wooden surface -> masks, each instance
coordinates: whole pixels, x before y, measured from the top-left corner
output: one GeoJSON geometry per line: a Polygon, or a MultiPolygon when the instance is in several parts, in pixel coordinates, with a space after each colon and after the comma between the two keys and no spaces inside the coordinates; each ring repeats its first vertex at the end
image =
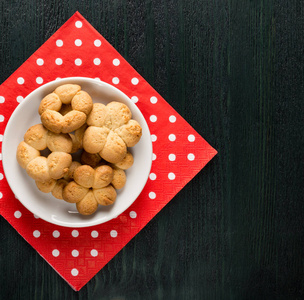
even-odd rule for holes
{"type": "Polygon", "coordinates": [[[304,295],[303,179],[304,175],[303,161],[304,33],[304,2],[291,0],[184,0],[159,1],[140,0],[68,1],[0,0],[0,84],[12,73],[77,10],[130,62],[133,66],[219,153],[127,246],[77,294],[67,284],[1,216],[0,219],[0,299],[236,299],[303,299],[304,295]]]}

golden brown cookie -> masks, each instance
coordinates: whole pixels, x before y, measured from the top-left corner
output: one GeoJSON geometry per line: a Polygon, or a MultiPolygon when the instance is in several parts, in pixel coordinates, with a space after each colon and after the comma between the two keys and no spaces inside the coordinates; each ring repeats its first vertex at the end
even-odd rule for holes
{"type": "Polygon", "coordinates": [[[108,134],[111,133],[109,129],[105,127],[103,127],[89,126],[84,133],[83,138],[83,147],[86,152],[93,154],[98,153],[102,150],[105,145],[107,141],[108,134]]]}
{"type": "Polygon", "coordinates": [[[88,93],[84,91],[82,91],[80,85],[70,84],[65,84],[56,88],[54,92],[46,96],[41,102],[38,110],[41,117],[42,124],[49,130],[55,133],[69,133],[78,129],[86,123],[87,115],[91,112],[93,105],[92,99],[88,93]]]}
{"type": "Polygon", "coordinates": [[[82,186],[78,184],[74,181],[70,181],[63,190],[63,199],[68,202],[71,203],[76,203],[82,200],[85,196],[88,193],[89,189],[82,186]]]}
{"type": "Polygon", "coordinates": [[[126,175],[124,171],[124,170],[118,168],[114,168],[113,171],[113,179],[111,183],[115,189],[120,189],[124,187],[126,183],[126,175]]]}
{"type": "Polygon", "coordinates": [[[112,131],[111,130],[107,136],[107,137],[105,145],[99,153],[100,156],[105,160],[111,163],[117,163],[121,161],[126,156],[127,150],[126,144],[124,142],[117,134],[112,131]]]}
{"type": "Polygon", "coordinates": [[[46,140],[48,149],[52,152],[61,152],[72,153],[73,143],[72,139],[69,134],[59,133],[54,133],[50,131],[48,131],[47,134],[47,138],[46,140]]]}
{"type": "Polygon", "coordinates": [[[83,215],[90,215],[94,213],[97,209],[98,207],[98,203],[95,198],[92,191],[89,191],[84,197],[82,200],[76,203],[77,210],[83,215]]]}
{"type": "Polygon", "coordinates": [[[29,176],[35,180],[40,181],[47,181],[51,180],[52,177],[50,175],[47,160],[48,159],[42,156],[38,156],[30,161],[27,165],[26,167],[26,171],[29,176]]]}
{"type": "Polygon", "coordinates": [[[29,162],[36,158],[40,156],[40,151],[37,150],[23,141],[21,142],[20,142],[17,148],[16,158],[20,166],[25,169],[29,162]]]}
{"type": "Polygon", "coordinates": [[[85,113],[87,116],[91,111],[93,106],[93,102],[91,97],[87,92],[83,91],[79,91],[72,99],[71,102],[71,106],[73,110],[79,111],[85,113]]]}
{"type": "Polygon", "coordinates": [[[52,192],[52,191],[54,188],[57,182],[57,180],[53,179],[48,180],[50,181],[37,181],[37,180],[35,181],[36,185],[41,192],[48,193],[52,192]]]}
{"type": "Polygon", "coordinates": [[[97,189],[93,189],[93,193],[95,197],[95,198],[99,204],[105,206],[113,204],[115,202],[117,195],[116,190],[111,185],[107,185],[109,186],[103,188],[97,189]]]}
{"type": "Polygon", "coordinates": [[[70,104],[73,98],[81,89],[82,88],[78,85],[74,84],[65,84],[60,86],[55,89],[54,93],[58,95],[60,99],[63,104],[70,104]]]}
{"type": "Polygon", "coordinates": [[[44,97],[40,103],[38,111],[40,116],[46,109],[57,111],[58,111],[61,109],[62,105],[62,103],[58,95],[54,93],[51,93],[44,97]]]}
{"type": "MultiPolygon", "coordinates": [[[[63,152],[53,152],[48,156],[47,161],[48,171],[51,178],[55,179],[59,179],[63,177],[69,170],[69,168],[72,162],[72,157],[70,154],[63,152]]],[[[43,179],[41,179],[41,181],[46,181],[43,179]]]]}
{"type": "Polygon", "coordinates": [[[47,146],[47,136],[48,130],[41,124],[36,124],[38,125],[31,126],[27,131],[24,136],[24,142],[31,146],[37,150],[44,150],[47,146]]]}
{"type": "Polygon", "coordinates": [[[136,145],[139,141],[142,135],[142,129],[138,122],[137,121],[132,119],[133,120],[129,120],[128,123],[125,124],[116,129],[115,130],[114,132],[118,134],[124,141],[125,142],[127,147],[132,147],[136,145]]]}
{"type": "Polygon", "coordinates": [[[52,193],[53,196],[58,199],[63,199],[63,190],[68,183],[67,181],[63,179],[58,179],[60,180],[57,180],[55,185],[51,193],[52,193]]]}
{"type": "Polygon", "coordinates": [[[92,126],[102,127],[104,126],[108,127],[110,125],[111,121],[111,119],[108,113],[108,111],[105,105],[101,103],[94,103],[91,111],[87,119],[87,125],[92,126]]]}
{"type": "Polygon", "coordinates": [[[80,165],[81,167],[81,163],[80,163],[77,161],[72,161],[72,162],[68,170],[68,171],[63,177],[65,180],[70,181],[74,179],[74,173],[75,169],[79,167],[80,165]]]}
{"type": "Polygon", "coordinates": [[[126,155],[123,159],[123,160],[115,164],[111,164],[115,167],[118,168],[125,170],[129,169],[133,164],[134,163],[134,159],[132,154],[128,151],[126,155]]]}

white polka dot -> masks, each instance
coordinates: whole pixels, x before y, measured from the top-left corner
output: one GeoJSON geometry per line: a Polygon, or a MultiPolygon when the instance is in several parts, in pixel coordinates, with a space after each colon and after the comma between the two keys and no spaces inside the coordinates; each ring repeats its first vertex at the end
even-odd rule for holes
{"type": "Polygon", "coordinates": [[[120,65],[120,60],[116,58],[116,59],[113,60],[113,65],[116,66],[120,65]]]}
{"type": "Polygon", "coordinates": [[[138,97],[136,96],[132,96],[131,99],[133,102],[133,103],[137,103],[138,101],[138,97]]]}
{"type": "Polygon", "coordinates": [[[188,136],[189,143],[190,142],[194,142],[195,140],[195,136],[191,134],[188,136]]]}
{"type": "Polygon", "coordinates": [[[157,177],[155,173],[150,173],[149,177],[150,179],[151,180],[155,180],[157,177]]]}
{"type": "Polygon", "coordinates": [[[0,153],[0,161],[2,161],[2,153],[0,153]]]}
{"type": "Polygon", "coordinates": [[[15,217],[16,218],[20,218],[22,215],[20,211],[15,211],[14,215],[15,217]]]}
{"type": "Polygon", "coordinates": [[[137,213],[135,211],[131,211],[129,214],[129,216],[133,219],[135,219],[137,217],[137,213]]]}
{"type": "Polygon", "coordinates": [[[93,59],[94,65],[100,65],[101,61],[99,58],[95,58],[94,61],[93,59]]]}
{"type": "Polygon", "coordinates": [[[36,80],[37,84],[42,84],[43,82],[43,78],[39,77],[37,77],[36,80]]]}
{"type": "Polygon", "coordinates": [[[116,230],[111,230],[110,235],[111,237],[116,238],[118,234],[116,230]]]}
{"type": "Polygon", "coordinates": [[[54,238],[58,238],[60,236],[60,232],[58,230],[54,230],[56,231],[53,231],[53,236],[54,238]]]}
{"type": "Polygon", "coordinates": [[[79,271],[75,268],[74,267],[71,271],[71,273],[73,276],[77,276],[79,273],[79,271]]]}
{"type": "Polygon", "coordinates": [[[79,251],[77,250],[73,250],[72,253],[73,258],[74,257],[78,257],[79,255],[79,251]]]}
{"type": "Polygon", "coordinates": [[[55,257],[58,257],[60,253],[59,250],[55,249],[52,251],[52,255],[55,257]]]}
{"type": "Polygon", "coordinates": [[[0,199],[2,199],[3,195],[0,191],[0,199]]]}
{"type": "Polygon", "coordinates": [[[174,154],[169,154],[168,159],[171,161],[175,161],[176,157],[176,155],[174,154]]]}
{"type": "Polygon", "coordinates": [[[57,76],[56,80],[60,80],[62,78],[58,77],[57,76]]]}
{"type": "Polygon", "coordinates": [[[82,22],[80,21],[76,21],[75,24],[76,29],[77,28],[81,28],[82,26],[82,22]]]}
{"type": "Polygon", "coordinates": [[[101,79],[97,77],[96,76],[95,80],[101,81],[101,79]]]}
{"type": "Polygon", "coordinates": [[[156,196],[155,192],[150,192],[149,195],[150,200],[151,199],[155,199],[156,197],[156,196]]]}
{"type": "Polygon", "coordinates": [[[98,39],[97,38],[94,42],[94,44],[96,47],[100,47],[101,45],[101,41],[98,39]]]}
{"type": "Polygon", "coordinates": [[[94,249],[91,250],[91,255],[94,257],[98,256],[98,251],[94,249]]]}
{"type": "Polygon", "coordinates": [[[113,84],[118,84],[119,82],[119,78],[118,77],[114,77],[112,80],[113,84]]]}
{"type": "Polygon", "coordinates": [[[156,122],[157,121],[157,117],[155,115],[151,115],[150,118],[151,123],[152,122],[156,122]]]}
{"type": "Polygon", "coordinates": [[[152,159],[153,161],[156,160],[157,157],[156,154],[153,153],[152,155],[152,159]]]}
{"type": "Polygon", "coordinates": [[[61,58],[56,58],[55,63],[57,65],[62,65],[63,61],[61,58]]]}
{"type": "Polygon", "coordinates": [[[174,134],[170,134],[168,137],[170,141],[175,141],[176,140],[176,136],[174,134]]]}
{"type": "Polygon", "coordinates": [[[0,142],[4,141],[3,140],[3,136],[4,135],[0,134],[0,142]]]}
{"type": "Polygon", "coordinates": [[[82,64],[82,60],[80,58],[76,58],[78,59],[75,59],[75,65],[80,66],[82,64]]]}
{"type": "Polygon", "coordinates": [[[80,39],[76,39],[74,43],[75,43],[75,45],[79,47],[80,46],[82,45],[82,41],[80,39]]]}
{"type": "Polygon", "coordinates": [[[40,231],[36,230],[33,232],[33,236],[37,238],[40,237],[40,231]]]}
{"type": "Polygon", "coordinates": [[[153,134],[152,133],[151,138],[152,142],[155,142],[157,140],[157,136],[153,134]]]}
{"type": "Polygon", "coordinates": [[[3,122],[5,118],[4,117],[3,115],[0,115],[0,122],[3,122]]]}
{"type": "Polygon", "coordinates": [[[37,65],[42,66],[44,64],[44,60],[40,58],[39,57],[36,61],[37,65]]]}
{"type": "Polygon", "coordinates": [[[96,230],[95,230],[91,232],[91,236],[94,238],[97,238],[99,234],[96,230]]]}
{"type": "Polygon", "coordinates": [[[173,115],[172,114],[169,118],[169,121],[172,123],[176,122],[176,117],[173,115]]]}
{"type": "Polygon", "coordinates": [[[17,83],[21,85],[22,83],[23,85],[25,81],[23,77],[19,77],[17,80],[17,83]]]}
{"type": "Polygon", "coordinates": [[[58,47],[62,47],[63,45],[63,41],[59,39],[57,40],[56,41],[56,46],[58,47]]]}
{"type": "Polygon", "coordinates": [[[3,180],[4,176],[1,172],[0,175],[0,180],[3,180]]]}
{"type": "Polygon", "coordinates": [[[134,85],[137,85],[139,82],[138,78],[135,77],[131,79],[131,83],[134,85]]]}
{"type": "Polygon", "coordinates": [[[39,219],[39,217],[37,215],[33,214],[33,215],[35,219],[39,219]]]}
{"type": "Polygon", "coordinates": [[[73,237],[78,237],[79,236],[79,232],[77,230],[73,230],[71,234],[72,234],[73,237]]]}
{"type": "Polygon", "coordinates": [[[190,155],[189,153],[187,157],[189,161],[193,161],[195,158],[194,154],[190,153],[190,155]]]}
{"type": "Polygon", "coordinates": [[[17,96],[17,98],[16,99],[18,103],[20,103],[25,99],[21,96],[17,96]]]}
{"type": "Polygon", "coordinates": [[[5,102],[5,98],[2,96],[0,96],[0,103],[4,103],[5,102]]]}
{"type": "Polygon", "coordinates": [[[175,178],[175,174],[171,172],[168,174],[168,178],[171,180],[174,180],[175,178]]]}
{"type": "Polygon", "coordinates": [[[157,103],[158,100],[157,97],[153,96],[150,98],[150,102],[153,104],[157,103]]]}

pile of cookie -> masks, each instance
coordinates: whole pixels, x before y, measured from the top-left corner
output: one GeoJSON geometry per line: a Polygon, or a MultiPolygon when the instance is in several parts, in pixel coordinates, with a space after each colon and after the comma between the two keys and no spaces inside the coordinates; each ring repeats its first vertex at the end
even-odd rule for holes
{"type": "Polygon", "coordinates": [[[45,96],[40,103],[38,111],[41,119],[41,123],[30,127],[24,135],[24,140],[18,145],[16,157],[19,164],[35,182],[39,190],[45,193],[51,193],[56,198],[72,203],[76,203],[76,208],[81,215],[91,215],[96,211],[99,205],[110,205],[115,202],[117,195],[116,190],[123,188],[126,182],[126,175],[125,170],[132,166],[134,159],[128,148],[136,145],[142,136],[142,129],[139,123],[132,119],[131,111],[125,104],[114,101],[105,105],[101,103],[93,103],[91,96],[76,84],[65,84],[58,87],[51,93],[45,96]]]}

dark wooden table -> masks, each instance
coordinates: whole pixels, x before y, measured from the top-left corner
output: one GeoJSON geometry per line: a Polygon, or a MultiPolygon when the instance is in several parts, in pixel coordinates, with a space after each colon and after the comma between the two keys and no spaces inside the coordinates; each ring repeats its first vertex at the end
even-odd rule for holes
{"type": "Polygon", "coordinates": [[[161,0],[157,1],[143,0],[66,1],[0,0],[0,84],[12,73],[77,10],[94,26],[191,125],[219,151],[218,155],[103,269],[77,294],[67,284],[1,216],[0,220],[0,299],[236,299],[304,299],[304,244],[303,169],[304,37],[304,1],[286,0],[161,0]]]}

